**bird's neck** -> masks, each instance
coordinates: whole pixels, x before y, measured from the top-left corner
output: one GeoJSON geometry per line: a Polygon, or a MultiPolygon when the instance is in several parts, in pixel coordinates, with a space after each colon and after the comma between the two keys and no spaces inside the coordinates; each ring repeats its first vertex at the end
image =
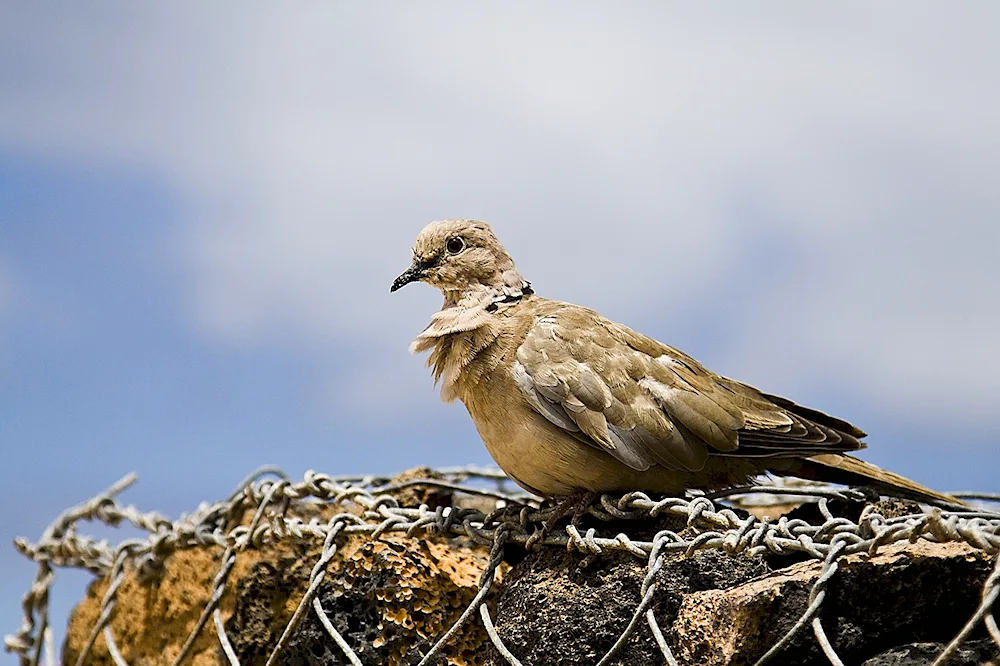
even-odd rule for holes
{"type": "Polygon", "coordinates": [[[411,345],[411,353],[431,351],[427,364],[432,368],[436,382],[441,381],[441,397],[446,401],[462,399],[498,366],[513,341],[513,336],[508,331],[514,327],[512,316],[514,309],[522,306],[522,301],[532,298],[530,287],[526,283],[524,289],[518,295],[498,293],[490,294],[489,298],[470,299],[461,297],[451,300],[446,292],[444,307],[432,317],[430,323],[411,345]]]}

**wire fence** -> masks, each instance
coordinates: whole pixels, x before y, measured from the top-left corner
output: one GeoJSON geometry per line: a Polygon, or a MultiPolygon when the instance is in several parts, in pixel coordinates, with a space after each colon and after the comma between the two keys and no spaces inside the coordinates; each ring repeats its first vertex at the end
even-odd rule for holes
{"type": "MultiPolygon", "coordinates": [[[[992,610],[1000,591],[1000,514],[982,508],[934,507],[904,516],[885,518],[869,503],[856,521],[833,515],[830,501],[866,499],[862,491],[819,487],[759,486],[697,496],[654,498],[636,491],[617,498],[606,494],[589,510],[596,518],[634,520],[670,516],[681,519],[688,528],[681,531],[661,530],[650,540],[633,539],[621,532],[612,537],[571,524],[538,540],[538,526],[553,516],[554,507],[540,507],[523,494],[511,490],[500,471],[477,468],[440,469],[433,477],[394,482],[384,477],[335,477],[310,471],[298,482],[273,469],[258,469],[226,500],[203,506],[176,521],[120,503],[116,497],[136,480],[127,475],[104,492],[58,516],[35,543],[17,538],[15,548],[38,565],[38,572],[23,600],[24,619],[18,632],[5,637],[6,649],[19,655],[22,666],[56,663],[48,612],[49,593],[56,567],[82,568],[108,580],[99,615],[75,664],[85,664],[97,640],[102,637],[115,665],[127,664],[110,627],[127,566],[141,579],[153,579],[169,555],[185,549],[220,547],[223,551],[209,600],[172,665],[184,664],[201,633],[213,631],[229,665],[241,663],[224,626],[220,604],[239,553],[283,541],[323,545],[305,591],[267,659],[267,666],[280,662],[282,653],[307,614],[314,614],[346,661],[356,666],[364,663],[324,611],[317,593],[343,540],[354,534],[374,540],[396,533],[417,539],[426,534],[468,537],[490,553],[474,597],[457,619],[418,660],[419,666],[435,663],[443,648],[476,616],[502,658],[513,666],[522,664],[499,635],[485,601],[494,587],[505,546],[514,544],[571,549],[595,557],[606,551],[626,551],[647,564],[639,601],[625,630],[597,664],[608,665],[643,623],[647,624],[666,664],[676,666],[676,660],[653,607],[658,573],[668,557],[712,548],[732,554],[799,554],[822,562],[822,570],[809,592],[808,605],[792,628],[755,662],[761,666],[782,652],[796,637],[810,629],[830,664],[843,664],[820,619],[829,583],[836,576],[843,557],[854,553],[875,553],[880,547],[897,542],[962,542],[997,560],[984,584],[979,606],[933,663],[944,664],[980,624],[1000,649],[1000,632],[992,610]],[[740,497],[755,497],[747,504],[803,498],[816,501],[822,520],[762,519],[723,505],[740,497]],[[399,496],[417,486],[479,498],[495,511],[456,504],[440,507],[401,505],[399,496]],[[127,539],[113,545],[78,532],[78,523],[87,520],[114,526],[129,524],[147,533],[144,538],[127,539]],[[325,507],[330,518],[317,518],[316,506],[325,507]]],[[[998,501],[1000,496],[976,493],[977,500],[998,501]]]]}

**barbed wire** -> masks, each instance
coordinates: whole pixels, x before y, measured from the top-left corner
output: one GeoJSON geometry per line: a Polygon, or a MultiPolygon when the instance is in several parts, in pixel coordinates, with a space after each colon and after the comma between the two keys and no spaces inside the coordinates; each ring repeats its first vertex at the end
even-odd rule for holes
{"type": "MultiPolygon", "coordinates": [[[[330,476],[309,470],[297,483],[275,468],[261,468],[247,477],[227,500],[202,506],[175,521],[119,503],[117,496],[136,481],[135,474],[127,475],[100,494],[60,514],[35,543],[19,537],[14,547],[38,565],[38,573],[24,597],[21,629],[4,639],[6,649],[19,655],[21,666],[39,666],[43,651],[52,654],[47,605],[56,567],[82,568],[109,580],[98,617],[75,663],[83,666],[99,635],[104,637],[111,659],[119,666],[127,666],[110,626],[127,563],[133,566],[140,580],[152,580],[172,553],[193,548],[222,547],[223,553],[207,604],[172,665],[181,666],[211,619],[221,648],[231,666],[241,663],[226,633],[219,606],[239,552],[283,541],[323,543],[320,555],[310,574],[308,586],[265,663],[274,665],[305,616],[312,611],[344,657],[355,666],[364,664],[330,620],[316,594],[343,538],[358,533],[375,540],[386,534],[464,536],[489,549],[490,557],[480,577],[477,593],[459,617],[420,659],[419,665],[429,664],[477,611],[489,638],[507,664],[522,665],[498,634],[485,601],[495,581],[505,545],[537,543],[536,547],[558,547],[595,557],[606,551],[625,551],[647,562],[638,604],[624,632],[597,664],[608,665],[644,619],[667,665],[677,665],[652,606],[659,572],[670,554],[716,549],[732,554],[798,553],[824,563],[809,593],[808,606],[791,629],[755,663],[760,666],[784,650],[808,624],[823,653],[833,665],[843,663],[824,631],[819,613],[842,556],[863,552],[874,554],[882,546],[901,541],[962,542],[998,560],[984,584],[979,607],[934,663],[943,664],[980,622],[1000,648],[1000,633],[992,610],[1000,592],[1000,513],[969,507],[931,508],[923,512],[886,518],[868,503],[856,521],[832,515],[830,501],[864,501],[870,497],[859,490],[797,485],[757,486],[704,495],[655,499],[639,491],[616,497],[604,494],[589,512],[601,520],[677,517],[688,527],[682,533],[662,529],[650,540],[633,539],[623,533],[603,537],[591,526],[582,535],[575,522],[539,540],[536,528],[551,518],[556,508],[540,506],[523,493],[512,491],[501,471],[485,468],[451,468],[437,471],[434,478],[415,478],[397,482],[382,476],[330,476]],[[742,497],[766,497],[775,502],[807,497],[815,501],[824,520],[818,524],[782,517],[775,521],[744,514],[715,502],[742,497]],[[496,510],[487,514],[467,506],[401,506],[394,493],[418,486],[492,499],[496,510]],[[128,523],[148,534],[145,538],[127,539],[116,545],[77,533],[77,524],[85,519],[113,526],[128,523]],[[317,506],[334,510],[326,520],[315,517],[317,506]],[[253,518],[243,525],[242,516],[251,510],[253,518]]],[[[1000,498],[982,493],[965,493],[965,497],[992,500],[1000,498]]]]}

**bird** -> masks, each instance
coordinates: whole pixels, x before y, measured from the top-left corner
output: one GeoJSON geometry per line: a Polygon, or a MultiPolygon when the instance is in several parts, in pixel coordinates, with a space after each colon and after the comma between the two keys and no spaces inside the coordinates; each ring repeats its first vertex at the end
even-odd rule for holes
{"type": "Polygon", "coordinates": [[[691,356],[581,306],[538,296],[487,223],[469,219],[448,219],[430,223],[417,235],[410,266],[391,283],[390,293],[419,280],[442,291],[444,304],[410,346],[412,353],[430,352],[427,361],[445,402],[462,401],[495,463],[520,487],[543,498],[571,497],[578,493],[645,492],[679,495],[691,489],[711,491],[751,485],[767,474],[872,488],[880,492],[927,503],[958,503],[956,499],[849,455],[866,447],[865,432],[850,423],[710,371],[691,356]]]}

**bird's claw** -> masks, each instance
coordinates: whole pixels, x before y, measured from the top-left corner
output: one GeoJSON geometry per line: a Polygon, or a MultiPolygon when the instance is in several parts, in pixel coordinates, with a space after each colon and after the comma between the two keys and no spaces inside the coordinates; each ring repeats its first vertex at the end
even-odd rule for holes
{"type": "Polygon", "coordinates": [[[570,524],[575,527],[587,512],[594,500],[598,496],[597,492],[580,490],[574,492],[554,506],[551,514],[540,527],[536,525],[535,529],[525,542],[525,550],[532,550],[546,539],[554,532],[558,522],[568,514],[572,514],[570,524]]]}

